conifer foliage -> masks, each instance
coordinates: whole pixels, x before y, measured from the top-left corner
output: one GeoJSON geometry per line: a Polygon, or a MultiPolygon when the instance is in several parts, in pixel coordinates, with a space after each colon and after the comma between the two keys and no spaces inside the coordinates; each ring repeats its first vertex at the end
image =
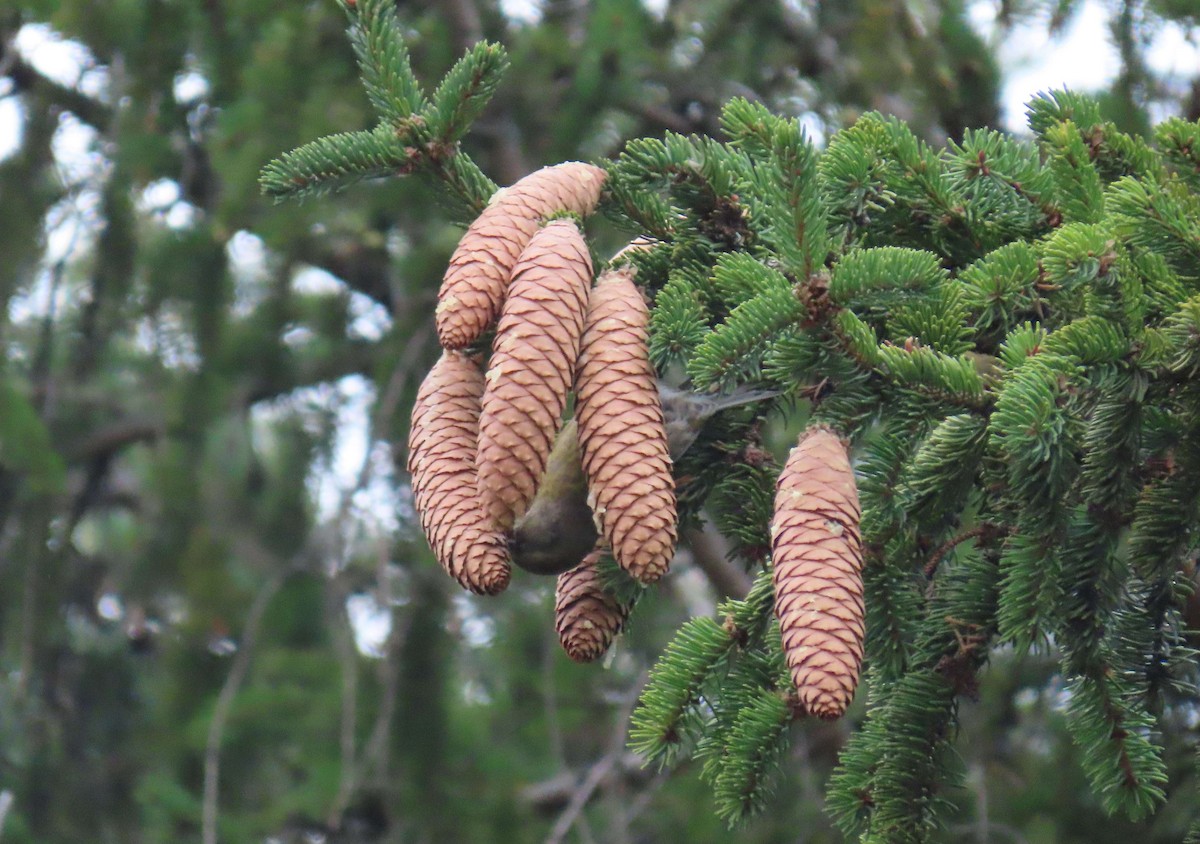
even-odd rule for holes
{"type": "MultiPolygon", "coordinates": [[[[622,256],[649,302],[647,355],[660,374],[684,373],[692,390],[726,394],[747,387],[779,391],[778,404],[806,413],[811,430],[835,430],[849,441],[862,519],[846,493],[832,515],[845,521],[838,560],[863,563],[858,595],[853,564],[845,566],[847,625],[865,624],[865,634],[843,640],[841,671],[863,655],[866,710],[829,785],[828,807],[845,834],[872,842],[929,841],[959,775],[952,760],[958,702],[974,695],[991,650],[1049,648],[1061,658],[1066,716],[1094,790],[1108,811],[1144,819],[1165,799],[1169,712],[1195,677],[1179,611],[1200,499],[1200,219],[1194,148],[1200,126],[1174,119],[1159,127],[1152,144],[1117,131],[1090,98],[1055,91],[1028,106],[1034,144],[982,129],[935,151],[895,119],[868,113],[818,151],[796,123],[739,98],[723,110],[724,140],[676,135],[632,141],[605,172],[597,209],[649,244],[622,256]]],[[[796,718],[842,712],[854,688],[843,684],[829,707],[806,695],[792,610],[776,611],[776,589],[811,589],[790,575],[792,543],[767,538],[768,503],[778,475],[754,419],[743,412],[708,427],[674,466],[679,521],[688,523],[708,501],[758,575],[749,595],[684,624],[652,674],[633,719],[631,742],[651,761],[669,765],[690,754],[700,761],[720,814],[734,823],[754,813],[778,785],[773,774],[796,718]]],[[[364,80],[384,123],[374,131],[326,138],[288,154],[264,169],[263,188],[276,196],[303,195],[363,177],[417,171],[439,177],[470,219],[485,208],[495,188],[456,146],[504,70],[503,50],[484,44],[469,52],[428,99],[413,78],[388,1],[360,0],[348,7],[364,80]]],[[[585,569],[560,584],[559,629],[582,657],[596,654],[624,621],[625,605],[598,592],[585,569]]]]}

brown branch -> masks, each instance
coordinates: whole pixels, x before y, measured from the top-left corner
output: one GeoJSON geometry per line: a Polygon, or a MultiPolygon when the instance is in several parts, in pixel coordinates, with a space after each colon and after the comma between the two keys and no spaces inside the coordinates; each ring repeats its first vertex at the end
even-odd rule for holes
{"type": "Polygon", "coordinates": [[[578,821],[586,804],[625,754],[625,740],[627,723],[648,673],[643,671],[626,695],[625,699],[616,714],[614,729],[607,752],[590,768],[587,774],[579,784],[545,840],[545,844],[560,844],[578,821]]]}
{"type": "Polygon", "coordinates": [[[336,576],[328,579],[332,594],[329,607],[334,643],[341,669],[341,699],[340,760],[341,774],[338,791],[327,819],[327,826],[336,829],[357,785],[355,773],[357,749],[355,739],[358,717],[358,662],[352,626],[346,608],[347,593],[343,587],[341,579],[336,576]]]}
{"type": "Polygon", "coordinates": [[[328,354],[305,354],[303,349],[291,353],[291,359],[283,368],[283,374],[268,378],[261,374],[249,373],[240,398],[246,405],[274,399],[301,388],[338,380],[346,376],[357,374],[367,376],[371,374],[379,345],[374,341],[348,340],[341,343],[328,354]]]}
{"type": "MultiPolygon", "coordinates": [[[[339,623],[336,638],[343,671],[341,750],[341,768],[338,792],[329,813],[328,824],[335,829],[339,826],[341,816],[352,799],[362,779],[360,760],[364,762],[386,751],[386,724],[378,720],[361,756],[357,755],[354,737],[357,720],[357,661],[352,632],[346,615],[344,590],[335,589],[339,623]]],[[[377,432],[389,430],[420,353],[431,337],[430,323],[411,335],[383,391],[378,397],[372,413],[367,438],[370,445],[377,432]]],[[[370,484],[374,463],[368,446],[353,486],[344,491],[339,502],[334,525],[349,524],[354,497],[370,484]]],[[[380,709],[380,717],[390,723],[395,697],[395,677],[385,677],[385,703],[380,709]]],[[[377,580],[381,593],[386,595],[388,558],[386,541],[381,539],[377,580]]],[[[337,556],[341,563],[348,550],[344,535],[339,532],[340,546],[337,556]]],[[[393,613],[388,652],[384,656],[390,661],[393,655],[391,645],[397,624],[393,613]]],[[[390,607],[390,595],[385,605],[390,607]]]]}
{"type": "Polygon", "coordinates": [[[622,110],[639,117],[650,125],[654,131],[664,129],[686,135],[697,131],[697,125],[692,121],[669,108],[651,103],[643,102],[624,102],[619,106],[622,110]]]}
{"type": "MultiPolygon", "coordinates": [[[[550,778],[526,785],[520,790],[520,800],[541,817],[561,812],[569,803],[579,787],[579,776],[577,772],[565,770],[550,778]]],[[[648,770],[644,766],[646,761],[640,756],[631,752],[625,752],[610,770],[609,776],[600,783],[596,791],[602,793],[625,790],[640,790],[661,775],[648,770]]]]}
{"type": "Polygon", "coordinates": [[[391,260],[384,245],[369,245],[359,238],[349,235],[332,235],[320,238],[306,238],[299,242],[295,256],[297,260],[328,272],[346,284],[351,290],[361,293],[385,308],[390,314],[396,311],[389,275],[391,260]]]}
{"type": "Polygon", "coordinates": [[[151,442],[164,434],[165,426],[161,420],[147,417],[127,418],[89,433],[84,439],[64,450],[68,461],[75,462],[107,457],[128,446],[143,442],[151,442]]]}
{"type": "Polygon", "coordinates": [[[110,109],[102,103],[70,87],[62,85],[40,73],[21,56],[15,45],[15,33],[1,33],[0,38],[0,71],[13,81],[15,91],[36,97],[49,104],[70,112],[102,133],[106,131],[111,121],[112,114],[110,109]]]}
{"type": "Polygon", "coordinates": [[[984,522],[948,540],[939,547],[930,558],[924,568],[924,574],[927,579],[933,578],[942,559],[958,545],[973,538],[990,539],[1008,532],[1006,527],[988,522],[984,522]]]}
{"type": "Polygon", "coordinates": [[[217,844],[218,794],[220,767],[220,749],[225,727],[234,701],[247,674],[260,623],[270,602],[285,580],[286,572],[278,571],[262,585],[251,606],[244,626],[240,643],[228,675],[221,689],[210,721],[205,750],[202,814],[202,844],[217,844]]]}
{"type": "Polygon", "coordinates": [[[702,529],[690,528],[685,530],[683,535],[692,554],[693,562],[706,576],[720,598],[728,597],[741,600],[749,592],[753,581],[749,574],[728,559],[725,541],[710,523],[706,522],[702,529]]]}

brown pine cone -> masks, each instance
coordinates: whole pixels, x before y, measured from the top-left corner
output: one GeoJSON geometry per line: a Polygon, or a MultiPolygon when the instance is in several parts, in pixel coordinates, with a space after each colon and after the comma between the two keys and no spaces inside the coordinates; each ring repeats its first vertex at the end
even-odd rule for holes
{"type": "Polygon", "coordinates": [[[556,212],[567,211],[582,215],[590,214],[598,200],[606,173],[599,168],[582,162],[568,162],[535,171],[495,195],[489,205],[469,227],[452,256],[439,293],[435,317],[438,336],[443,348],[461,349],[476,341],[494,322],[500,310],[514,265],[544,218],[556,212]]]}
{"type": "Polygon", "coordinates": [[[511,572],[505,537],[492,528],[478,498],[475,463],[481,398],[484,391],[484,376],[474,361],[461,352],[445,351],[420,386],[413,410],[408,447],[408,463],[415,505],[424,532],[441,566],[465,588],[479,594],[496,594],[507,587],[511,572]]]}
{"type": "Polygon", "coordinates": [[[626,622],[630,609],[604,589],[598,565],[604,550],[596,547],[577,567],[558,575],[555,606],[555,627],[563,648],[571,659],[578,662],[591,662],[605,654],[626,622]]]}
{"type": "Polygon", "coordinates": [[[814,427],[803,434],[797,447],[792,450],[777,485],[771,529],[776,614],[779,619],[785,655],[800,699],[808,712],[825,720],[840,717],[851,703],[858,682],[865,630],[862,574],[863,552],[859,528],[860,509],[854,475],[845,446],[836,434],[823,427],[814,427]]]}
{"type": "Polygon", "coordinates": [[[657,580],[667,571],[677,543],[676,504],[671,464],[654,368],[648,359],[648,309],[632,278],[632,269],[624,268],[603,274],[590,296],[576,379],[576,416],[589,490],[589,502],[602,527],[602,536],[612,549],[617,562],[636,579],[647,584],[657,580]]]}
{"type": "Polygon", "coordinates": [[[517,264],[499,322],[482,401],[478,455],[479,489],[484,508],[498,530],[508,531],[533,501],[559,428],[573,379],[592,274],[591,258],[584,238],[574,221],[563,219],[551,222],[533,236],[517,264]]]}

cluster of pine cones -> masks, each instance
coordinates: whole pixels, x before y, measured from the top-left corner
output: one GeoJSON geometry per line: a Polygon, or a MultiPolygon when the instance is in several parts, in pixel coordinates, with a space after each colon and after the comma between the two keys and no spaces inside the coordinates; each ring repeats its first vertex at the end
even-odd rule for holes
{"type": "Polygon", "coordinates": [[[605,650],[623,624],[627,610],[603,590],[596,562],[605,547],[631,576],[646,584],[660,579],[674,555],[677,537],[674,485],[655,373],[647,351],[648,309],[628,267],[604,272],[594,285],[590,249],[572,215],[587,216],[597,204],[605,174],[593,165],[571,162],[539,170],[497,195],[464,235],[453,255],[439,295],[435,324],[444,353],[423,382],[413,410],[408,463],[420,522],[439,562],[466,590],[491,595],[506,589],[512,574],[507,542],[514,524],[534,500],[572,390],[583,469],[603,546],[559,577],[556,619],[563,645],[574,659],[593,659],[605,650]],[[486,373],[475,349],[494,327],[486,373]]]}
{"type": "MultiPolygon", "coordinates": [[[[480,595],[504,591],[512,577],[508,543],[513,526],[534,500],[572,391],[583,469],[600,539],[595,550],[558,578],[555,613],[560,640],[571,658],[586,662],[603,654],[623,625],[629,609],[603,588],[598,562],[605,552],[640,583],[661,579],[674,555],[677,539],[675,489],[655,371],[648,357],[648,308],[628,265],[606,271],[594,282],[590,251],[575,219],[594,211],[605,179],[603,169],[571,161],[537,171],[498,194],[465,233],[451,259],[438,299],[436,326],[443,353],[418,390],[409,437],[408,468],[421,525],[441,566],[465,588],[480,595]],[[493,330],[489,355],[479,348],[493,330]]],[[[801,437],[778,482],[772,533],[776,612],[799,701],[808,713],[827,718],[842,715],[854,695],[863,651],[862,550],[857,492],[845,444],[829,429],[815,426],[801,437]]]]}

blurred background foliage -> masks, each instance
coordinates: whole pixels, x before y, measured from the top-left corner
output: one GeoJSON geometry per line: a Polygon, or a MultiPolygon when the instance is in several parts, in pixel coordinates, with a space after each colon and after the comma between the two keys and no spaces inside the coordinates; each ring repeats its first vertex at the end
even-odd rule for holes
{"type": "MultiPolygon", "coordinates": [[[[660,775],[624,750],[625,722],[646,672],[678,623],[747,584],[712,531],[690,534],[669,582],[640,603],[631,628],[604,666],[575,666],[560,653],[551,624],[552,582],[521,576],[501,598],[469,598],[439,571],[414,524],[402,459],[409,404],[436,351],[430,312],[442,270],[461,230],[428,181],[387,179],[306,203],[274,206],[258,192],[258,169],[278,153],[332,132],[367,128],[372,121],[336,3],[205,0],[47,0],[0,5],[0,134],[13,140],[0,164],[0,773],[0,842],[33,842],[834,841],[820,794],[850,724],[798,724],[780,801],[747,830],[724,831],[694,770],[660,775]]],[[[1094,3],[1038,0],[781,0],[551,0],[529,4],[474,0],[397,2],[419,77],[434,81],[480,37],[505,43],[514,67],[465,146],[490,176],[503,185],[548,162],[614,155],[625,139],[665,131],[716,133],[720,103],[741,94],[799,118],[819,140],[871,108],[900,116],[934,144],[1002,119],[1002,44],[1019,27],[1061,31],[1078,15],[1102,10],[1121,65],[1102,102],[1123,129],[1141,132],[1166,114],[1200,117],[1200,79],[1159,75],[1146,55],[1164,30],[1197,37],[1196,0],[1094,3]]],[[[946,841],[1179,841],[1187,820],[1176,799],[1146,829],[1107,819],[1089,793],[1063,730],[1056,659],[995,655],[958,744],[970,786],[946,841]]],[[[593,242],[607,256],[620,240],[598,220],[593,242]]],[[[1194,795],[1186,759],[1177,759],[1173,788],[1194,795]]]]}

